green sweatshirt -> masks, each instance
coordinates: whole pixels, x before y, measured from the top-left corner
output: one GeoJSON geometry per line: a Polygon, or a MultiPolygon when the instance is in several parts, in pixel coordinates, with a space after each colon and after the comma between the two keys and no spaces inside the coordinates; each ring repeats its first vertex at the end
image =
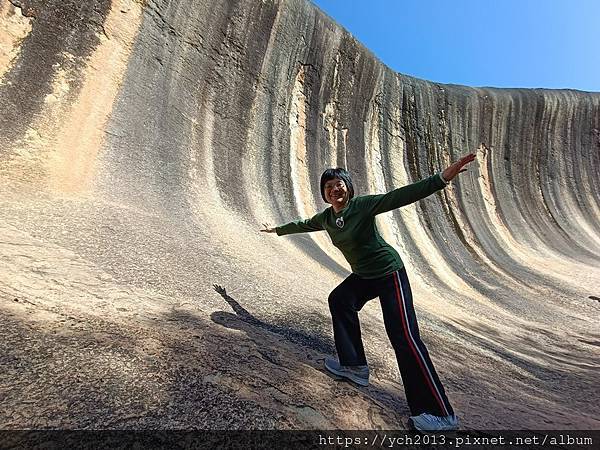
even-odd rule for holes
{"type": "Polygon", "coordinates": [[[445,187],[445,183],[438,173],[418,182],[391,191],[385,194],[360,196],[352,198],[344,209],[337,213],[330,207],[309,219],[296,221],[276,227],[276,232],[279,236],[296,233],[326,230],[335,246],[340,250],[350,265],[353,273],[363,278],[379,278],[402,268],[403,262],[395,249],[382,239],[378,231],[375,222],[375,216],[420,200],[445,187]]]}

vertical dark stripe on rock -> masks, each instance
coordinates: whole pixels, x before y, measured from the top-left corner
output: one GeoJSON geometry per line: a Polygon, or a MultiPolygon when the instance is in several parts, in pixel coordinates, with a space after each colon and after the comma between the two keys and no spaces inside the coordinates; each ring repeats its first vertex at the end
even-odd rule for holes
{"type": "Polygon", "coordinates": [[[43,109],[46,96],[52,92],[52,83],[58,69],[62,68],[66,73],[70,89],[69,98],[76,98],[86,60],[100,42],[98,35],[104,33],[103,25],[110,8],[110,0],[81,1],[77,0],[10,0],[13,5],[21,8],[24,15],[34,18],[31,31],[21,44],[19,55],[13,67],[6,73],[0,86],[0,140],[0,155],[5,155],[10,146],[23,137],[38,115],[43,109]]]}

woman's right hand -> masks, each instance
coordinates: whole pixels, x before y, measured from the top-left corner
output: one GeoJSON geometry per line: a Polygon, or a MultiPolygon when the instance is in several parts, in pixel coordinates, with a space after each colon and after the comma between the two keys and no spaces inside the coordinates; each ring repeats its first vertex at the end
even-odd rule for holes
{"type": "Polygon", "coordinates": [[[476,155],[473,153],[469,153],[458,160],[445,169],[442,173],[442,176],[445,181],[448,182],[455,178],[459,174],[467,170],[462,168],[476,159],[476,155]]]}
{"type": "Polygon", "coordinates": [[[266,223],[263,223],[263,225],[264,229],[258,230],[261,232],[272,233],[276,233],[276,231],[275,227],[271,227],[270,224],[266,223]]]}

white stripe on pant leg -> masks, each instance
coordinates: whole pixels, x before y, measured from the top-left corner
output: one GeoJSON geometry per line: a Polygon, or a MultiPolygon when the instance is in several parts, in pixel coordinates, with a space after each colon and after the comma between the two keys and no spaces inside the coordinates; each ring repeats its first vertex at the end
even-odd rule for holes
{"type": "Polygon", "coordinates": [[[414,346],[429,376],[431,383],[436,391],[438,395],[439,400],[441,403],[446,416],[450,415],[449,414],[445,404],[444,399],[440,392],[434,379],[429,369],[428,365],[421,352],[413,337],[411,332],[410,323],[408,318],[406,304],[404,298],[404,294],[401,280],[399,276],[399,271],[396,271],[396,274],[401,294],[401,299],[402,301],[404,314],[406,319],[407,329],[408,334],[413,343],[414,346]]]}

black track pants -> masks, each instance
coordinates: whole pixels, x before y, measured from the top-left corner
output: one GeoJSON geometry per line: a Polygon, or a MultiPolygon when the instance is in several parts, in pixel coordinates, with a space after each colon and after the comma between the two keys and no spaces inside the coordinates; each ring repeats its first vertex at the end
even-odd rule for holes
{"type": "Polygon", "coordinates": [[[363,279],[353,273],[331,292],[329,299],[329,305],[332,316],[335,343],[340,363],[347,366],[367,364],[362,343],[358,313],[366,302],[376,297],[380,298],[384,321],[387,333],[395,352],[405,390],[407,401],[412,415],[418,415],[424,412],[440,416],[451,415],[453,411],[424,344],[420,339],[417,321],[413,305],[411,291],[405,268],[379,279],[363,279]]]}

